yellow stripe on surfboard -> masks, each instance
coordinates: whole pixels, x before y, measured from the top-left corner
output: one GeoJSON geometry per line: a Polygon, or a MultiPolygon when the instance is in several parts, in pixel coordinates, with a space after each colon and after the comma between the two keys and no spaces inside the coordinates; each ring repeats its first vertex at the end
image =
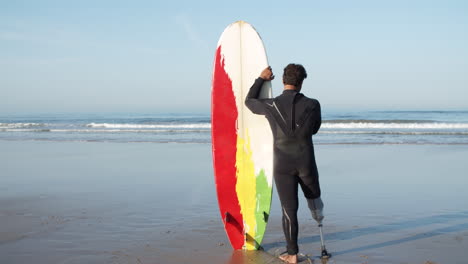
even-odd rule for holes
{"type": "Polygon", "coordinates": [[[237,169],[237,179],[236,190],[240,206],[244,221],[245,242],[244,249],[249,250],[255,250],[258,246],[255,241],[256,229],[255,209],[257,201],[256,198],[256,178],[254,168],[254,164],[252,156],[252,151],[250,145],[250,140],[246,130],[247,140],[239,136],[237,138],[236,167],[237,169]]]}

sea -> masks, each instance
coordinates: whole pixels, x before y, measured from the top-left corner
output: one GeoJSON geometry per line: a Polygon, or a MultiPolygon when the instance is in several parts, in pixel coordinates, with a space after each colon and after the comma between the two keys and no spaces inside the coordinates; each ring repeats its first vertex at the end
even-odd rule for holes
{"type": "MultiPolygon", "coordinates": [[[[121,143],[136,142],[159,143],[196,143],[207,144],[211,143],[211,134],[210,113],[92,113],[4,114],[0,114],[0,140],[13,141],[69,141],[92,142],[117,142],[121,143]]],[[[468,110],[458,111],[390,111],[386,110],[354,111],[322,111],[322,124],[320,130],[313,138],[314,144],[468,144],[468,110]]]]}

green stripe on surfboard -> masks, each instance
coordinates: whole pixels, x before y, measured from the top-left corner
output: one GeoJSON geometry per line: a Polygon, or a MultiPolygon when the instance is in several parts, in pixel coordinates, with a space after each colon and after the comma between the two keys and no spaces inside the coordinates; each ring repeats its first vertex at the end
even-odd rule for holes
{"type": "Polygon", "coordinates": [[[269,215],[271,203],[271,197],[272,187],[268,183],[267,178],[263,169],[259,173],[256,178],[256,187],[257,209],[255,213],[257,227],[257,231],[255,237],[255,241],[260,245],[262,241],[265,231],[269,215]]]}

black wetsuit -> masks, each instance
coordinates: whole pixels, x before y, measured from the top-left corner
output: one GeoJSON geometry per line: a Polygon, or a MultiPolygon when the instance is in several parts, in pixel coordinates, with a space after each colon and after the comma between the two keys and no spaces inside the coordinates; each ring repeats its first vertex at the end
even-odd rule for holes
{"type": "Polygon", "coordinates": [[[319,102],[293,90],[284,90],[282,94],[273,99],[258,99],[259,93],[264,82],[262,78],[258,78],[250,89],[245,101],[246,106],[255,114],[265,115],[268,120],[272,130],[274,141],[274,177],[283,212],[283,229],[286,237],[288,254],[294,255],[298,253],[298,247],[297,243],[298,229],[297,213],[298,207],[298,185],[300,185],[308,201],[319,198],[321,194],[312,138],[312,135],[317,133],[321,124],[321,110],[319,102]]]}

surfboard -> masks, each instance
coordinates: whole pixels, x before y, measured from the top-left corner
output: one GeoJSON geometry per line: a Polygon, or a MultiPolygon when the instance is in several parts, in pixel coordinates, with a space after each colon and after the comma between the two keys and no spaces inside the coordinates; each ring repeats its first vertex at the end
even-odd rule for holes
{"type": "MultiPolygon", "coordinates": [[[[264,235],[270,211],[272,192],[273,158],[273,138],[268,122],[264,116],[253,114],[244,104],[245,98],[251,86],[264,68],[268,66],[267,58],[263,42],[256,30],[249,23],[242,21],[238,21],[229,25],[222,34],[218,42],[214,61],[211,98],[212,149],[214,172],[218,202],[221,216],[229,241],[234,249],[254,250],[259,248],[264,235]]],[[[269,99],[272,95],[270,82],[265,82],[260,96],[269,99]]]]}

